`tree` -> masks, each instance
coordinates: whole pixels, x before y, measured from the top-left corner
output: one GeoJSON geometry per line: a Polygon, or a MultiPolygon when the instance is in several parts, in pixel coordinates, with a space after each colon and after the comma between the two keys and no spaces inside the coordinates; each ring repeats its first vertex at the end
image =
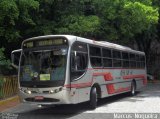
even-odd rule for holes
{"type": "Polygon", "coordinates": [[[6,41],[8,41],[16,39],[19,37],[20,37],[19,31],[14,28],[16,27],[14,27],[16,23],[15,23],[17,19],[18,21],[19,12],[18,8],[14,0],[0,0],[0,16],[1,14],[0,21],[0,38],[1,42],[6,41]]]}
{"type": "MultiPolygon", "coordinates": [[[[0,38],[0,43],[1,41],[0,48],[0,55],[1,59],[0,63],[0,67],[4,67],[0,69],[2,69],[4,70],[9,68],[9,62],[5,56],[10,56],[11,49],[12,50],[13,50],[11,45],[7,44],[10,42],[21,42],[22,40],[25,36],[27,30],[32,28],[35,24],[36,25],[33,20],[32,16],[35,11],[38,10],[39,4],[37,1],[33,0],[0,0],[0,38]],[[4,56],[4,49],[1,47],[5,47],[5,48],[7,51],[6,52],[4,56]]],[[[20,43],[16,43],[16,45],[18,44],[20,43]]]]}
{"type": "Polygon", "coordinates": [[[60,33],[72,34],[80,36],[87,37],[91,38],[95,36],[93,35],[98,31],[100,24],[100,19],[96,16],[85,16],[83,15],[79,16],[75,16],[71,15],[69,16],[60,22],[66,23],[64,25],[59,28],[57,28],[57,32],[60,33]]]}
{"type": "Polygon", "coordinates": [[[5,71],[11,68],[10,65],[10,60],[7,59],[4,54],[4,48],[0,48],[0,74],[4,73],[2,74],[7,73],[3,71],[5,71]],[[3,70],[2,71],[2,69],[3,69],[3,70]]]}
{"type": "Polygon", "coordinates": [[[0,36],[1,42],[6,43],[9,41],[18,41],[19,38],[23,37],[24,33],[26,29],[31,28],[31,26],[35,25],[34,21],[33,21],[32,17],[31,17],[34,12],[34,10],[37,10],[39,6],[39,3],[37,1],[33,0],[0,0],[0,16],[1,14],[0,21],[0,36]]]}
{"type": "Polygon", "coordinates": [[[110,1],[104,0],[102,1],[94,0],[94,5],[96,9],[96,14],[101,20],[101,31],[102,31],[100,36],[102,36],[107,39],[112,40],[128,40],[133,39],[135,35],[141,33],[146,30],[152,25],[154,25],[157,23],[158,19],[158,9],[153,7],[152,4],[151,0],[147,0],[143,1],[139,0],[118,0],[110,1]]]}
{"type": "Polygon", "coordinates": [[[159,15],[157,7],[158,7],[159,1],[157,0],[116,0],[112,1],[106,0],[0,0],[0,37],[1,43],[0,47],[5,47],[7,51],[12,50],[7,43],[15,41],[20,43],[25,39],[30,37],[43,35],[56,34],[69,34],[76,35],[89,38],[93,38],[97,40],[105,40],[115,42],[122,44],[130,42],[136,42],[139,50],[144,51],[148,54],[150,47],[150,43],[154,40],[152,39],[157,39],[157,30],[156,28],[158,23],[159,15]]]}

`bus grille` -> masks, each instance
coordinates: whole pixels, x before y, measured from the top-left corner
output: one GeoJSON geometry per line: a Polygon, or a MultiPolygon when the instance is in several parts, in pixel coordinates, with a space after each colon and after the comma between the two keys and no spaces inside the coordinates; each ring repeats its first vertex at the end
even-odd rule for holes
{"type": "Polygon", "coordinates": [[[59,100],[58,99],[50,98],[45,98],[42,100],[35,100],[35,98],[26,98],[25,101],[36,102],[59,102],[59,100]]]}

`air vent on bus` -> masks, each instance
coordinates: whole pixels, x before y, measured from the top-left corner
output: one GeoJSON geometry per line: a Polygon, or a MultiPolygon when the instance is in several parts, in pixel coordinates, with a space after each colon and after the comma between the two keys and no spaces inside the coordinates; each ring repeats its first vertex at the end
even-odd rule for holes
{"type": "Polygon", "coordinates": [[[35,100],[35,98],[26,98],[25,101],[34,102],[59,102],[60,100],[52,98],[45,98],[42,100],[35,100]]]}

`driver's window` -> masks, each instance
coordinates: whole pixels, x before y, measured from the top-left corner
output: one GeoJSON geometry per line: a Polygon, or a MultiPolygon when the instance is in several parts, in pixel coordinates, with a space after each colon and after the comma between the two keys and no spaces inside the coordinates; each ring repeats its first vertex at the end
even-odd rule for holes
{"type": "Polygon", "coordinates": [[[84,74],[88,65],[88,55],[87,44],[79,42],[77,42],[73,44],[71,52],[71,80],[77,79],[79,77],[84,74]]]}
{"type": "Polygon", "coordinates": [[[73,53],[71,53],[71,63],[72,61],[71,66],[71,71],[74,71],[76,68],[76,64],[75,63],[76,59],[75,58],[75,54],[73,53]]]}

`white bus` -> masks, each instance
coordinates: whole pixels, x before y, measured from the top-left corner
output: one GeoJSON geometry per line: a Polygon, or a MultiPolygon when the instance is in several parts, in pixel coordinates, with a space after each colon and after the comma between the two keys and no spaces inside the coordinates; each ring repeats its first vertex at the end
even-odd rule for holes
{"type": "Polygon", "coordinates": [[[146,75],[145,54],[142,52],[133,50],[133,49],[119,45],[107,42],[101,41],[96,41],[88,39],[70,35],[48,35],[46,36],[42,36],[26,39],[22,44],[20,52],[21,52],[19,66],[18,65],[19,88],[19,95],[22,102],[29,103],[39,104],[44,105],[51,104],[55,105],[64,104],[75,104],[83,102],[88,101],[91,108],[96,108],[97,102],[98,99],[123,93],[128,92],[132,95],[135,95],[136,91],[142,87],[146,85],[147,81],[146,75]]]}

